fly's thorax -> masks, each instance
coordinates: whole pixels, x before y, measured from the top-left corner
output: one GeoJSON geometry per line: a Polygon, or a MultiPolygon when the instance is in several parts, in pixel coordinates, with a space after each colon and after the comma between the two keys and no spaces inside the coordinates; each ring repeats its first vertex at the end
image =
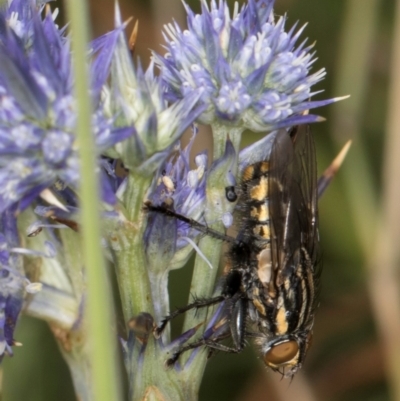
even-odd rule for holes
{"type": "MultiPolygon", "coordinates": [[[[268,197],[269,189],[268,177],[269,173],[269,162],[259,162],[254,164],[247,166],[243,172],[242,178],[239,204],[246,204],[250,205],[265,201],[268,197]]],[[[258,212],[250,207],[251,213],[255,219],[259,217],[253,214],[258,212]]]]}
{"type": "Polygon", "coordinates": [[[251,164],[245,167],[242,173],[242,182],[244,183],[252,180],[255,178],[259,177],[268,173],[269,169],[269,162],[267,161],[262,161],[252,164],[251,164]]]}

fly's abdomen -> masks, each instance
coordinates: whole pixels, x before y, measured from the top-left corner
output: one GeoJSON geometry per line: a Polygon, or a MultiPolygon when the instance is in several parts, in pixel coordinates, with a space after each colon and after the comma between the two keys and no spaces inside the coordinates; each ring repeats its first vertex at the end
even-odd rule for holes
{"type": "MultiPolygon", "coordinates": [[[[271,258],[270,237],[271,233],[270,228],[270,217],[268,200],[269,198],[269,162],[263,161],[249,165],[245,168],[242,175],[241,190],[240,198],[238,203],[240,206],[240,218],[238,225],[240,232],[241,240],[246,243],[251,250],[251,258],[250,269],[253,279],[260,281],[263,287],[268,287],[271,280],[271,258]]],[[[255,306],[261,314],[265,314],[264,301],[260,299],[258,294],[249,294],[251,298],[255,301],[255,306]]]]}
{"type": "Polygon", "coordinates": [[[276,336],[288,334],[306,329],[310,322],[313,313],[312,302],[314,296],[313,289],[313,280],[312,275],[305,263],[300,263],[293,273],[284,278],[282,283],[279,287],[278,292],[278,297],[274,313],[273,320],[272,331],[276,336]]]}

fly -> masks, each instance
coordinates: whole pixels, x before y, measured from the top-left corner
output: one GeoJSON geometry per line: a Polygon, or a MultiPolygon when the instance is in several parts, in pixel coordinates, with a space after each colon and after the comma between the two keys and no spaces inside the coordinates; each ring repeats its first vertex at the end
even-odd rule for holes
{"type": "MultiPolygon", "coordinates": [[[[238,190],[237,217],[238,235],[235,239],[218,233],[199,223],[164,208],[147,204],[148,210],[164,213],[187,222],[204,233],[230,242],[228,257],[231,268],[224,279],[221,295],[207,299],[197,300],[183,308],[176,310],[166,317],[155,331],[156,336],[160,335],[168,322],[178,315],[192,309],[221,304],[217,318],[206,330],[201,338],[178,349],[166,363],[170,365],[174,364],[182,353],[203,346],[213,350],[237,353],[243,349],[247,338],[252,338],[260,350],[265,364],[272,369],[290,377],[302,366],[311,340],[321,270],[318,231],[318,193],[316,159],[314,142],[308,126],[298,126],[288,132],[283,129],[278,131],[272,147],[269,159],[250,164],[243,169],[240,186],[238,190]],[[227,346],[221,341],[231,337],[234,346],[227,346]]],[[[323,178],[321,182],[326,187],[332,176],[323,178]]]]}

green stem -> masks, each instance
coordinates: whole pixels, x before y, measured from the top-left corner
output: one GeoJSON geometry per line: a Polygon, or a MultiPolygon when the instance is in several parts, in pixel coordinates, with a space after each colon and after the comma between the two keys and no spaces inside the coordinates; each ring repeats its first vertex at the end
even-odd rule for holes
{"type": "MultiPolygon", "coordinates": [[[[24,265],[26,273],[32,281],[39,281],[44,285],[41,291],[28,297],[24,313],[30,316],[46,321],[49,325],[58,343],[62,354],[70,370],[74,386],[78,399],[84,401],[93,401],[93,377],[91,355],[89,351],[92,347],[91,338],[87,334],[87,328],[82,317],[85,288],[82,255],[79,244],[81,240],[80,234],[66,228],[58,231],[63,245],[63,252],[58,253],[56,257],[50,258],[26,257],[24,265]]],[[[41,235],[26,238],[25,240],[29,249],[40,251],[45,248],[45,242],[51,239],[47,232],[42,232],[41,235]]],[[[19,226],[21,232],[26,232],[26,228],[34,222],[37,218],[31,209],[27,209],[20,215],[19,226]]]]}
{"type": "MultiPolygon", "coordinates": [[[[206,192],[207,200],[205,210],[205,218],[209,227],[222,233],[226,230],[221,222],[221,216],[226,212],[232,212],[235,205],[226,200],[225,188],[232,183],[227,182],[228,172],[236,176],[237,172],[237,161],[242,130],[218,124],[212,126],[214,143],[214,162],[208,177],[206,192]],[[228,139],[232,142],[236,154],[234,159],[224,158],[228,139]]],[[[208,236],[204,236],[198,244],[201,251],[214,268],[210,270],[210,266],[197,254],[190,290],[191,297],[207,298],[213,295],[221,253],[222,244],[208,236]]],[[[193,397],[197,397],[198,390],[205,367],[207,357],[206,353],[199,353],[189,368],[183,372],[188,393],[193,397]]],[[[203,309],[186,313],[183,330],[187,330],[207,320],[207,315],[211,315],[213,308],[208,311],[203,309]]],[[[201,335],[201,329],[198,334],[201,335]]]]}
{"type": "Polygon", "coordinates": [[[134,401],[193,401],[198,398],[190,398],[186,390],[188,384],[182,381],[182,375],[173,369],[169,369],[164,366],[166,355],[159,346],[159,342],[150,335],[143,356],[139,349],[142,346],[136,346],[131,359],[132,375],[130,378],[132,390],[129,400],[134,401]]]}
{"type": "Polygon", "coordinates": [[[80,401],[94,401],[93,372],[92,358],[88,341],[87,334],[84,329],[74,330],[64,330],[57,326],[50,324],[50,327],[58,343],[61,352],[70,370],[73,383],[77,398],[80,401]]]}
{"type": "MultiPolygon", "coordinates": [[[[126,190],[123,200],[126,219],[110,237],[111,245],[113,249],[116,269],[123,309],[126,325],[133,318],[144,312],[155,316],[148,269],[148,265],[144,251],[143,234],[145,228],[146,216],[143,211],[143,204],[146,194],[151,183],[152,177],[142,175],[134,171],[130,171],[126,190]]],[[[188,400],[184,393],[185,384],[181,382],[180,375],[173,369],[168,369],[164,366],[167,356],[161,345],[161,341],[154,338],[151,333],[145,341],[141,338],[135,338],[135,333],[131,332],[126,348],[127,353],[125,362],[127,370],[130,389],[129,400],[134,401],[184,401],[188,400]]],[[[162,280],[165,285],[166,280],[162,280]]]]}
{"type": "Polygon", "coordinates": [[[143,242],[143,234],[145,226],[145,220],[143,210],[143,202],[147,191],[150,185],[152,177],[148,177],[131,171],[128,177],[128,183],[126,192],[124,195],[124,204],[127,211],[126,220],[123,224],[113,235],[111,239],[115,253],[117,275],[126,325],[131,318],[142,312],[147,312],[154,316],[154,311],[149,280],[147,269],[147,263],[144,251],[143,242]]]}
{"type": "MultiPolygon", "coordinates": [[[[154,303],[154,317],[157,323],[158,322],[169,313],[169,300],[168,283],[168,279],[169,271],[166,269],[164,273],[158,273],[154,274],[149,270],[148,272],[151,285],[151,290],[153,295],[154,303]]],[[[168,325],[163,333],[163,340],[170,342],[170,328],[168,325]]]]}
{"type": "Polygon", "coordinates": [[[97,154],[91,125],[92,113],[92,108],[89,95],[89,81],[86,56],[88,45],[89,31],[87,3],[79,0],[68,0],[67,5],[71,28],[73,63],[78,114],[77,123],[77,137],[80,154],[81,180],[80,184],[83,255],[83,261],[86,269],[87,287],[87,306],[82,324],[88,329],[87,335],[91,343],[88,351],[89,365],[92,369],[91,374],[94,398],[97,401],[116,401],[120,399],[120,384],[117,376],[116,361],[115,336],[111,329],[113,321],[111,313],[111,301],[110,290],[107,280],[101,244],[100,209],[99,203],[100,193],[98,185],[98,177],[95,171],[97,154]]]}
{"type": "Polygon", "coordinates": [[[237,154],[239,153],[239,149],[241,140],[242,128],[234,127],[227,126],[219,123],[215,123],[212,125],[213,141],[213,160],[216,161],[222,157],[225,151],[226,145],[228,137],[232,143],[237,154]]]}

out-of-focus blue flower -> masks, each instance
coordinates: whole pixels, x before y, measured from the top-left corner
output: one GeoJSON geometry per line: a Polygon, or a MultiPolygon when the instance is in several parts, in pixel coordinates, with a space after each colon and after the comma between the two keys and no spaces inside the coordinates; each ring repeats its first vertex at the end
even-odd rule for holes
{"type": "MultiPolygon", "coordinates": [[[[112,113],[118,115],[118,121],[123,125],[133,124],[136,130],[133,136],[122,143],[115,145],[116,153],[108,153],[110,157],[121,158],[126,169],[138,171],[146,175],[154,174],[168,157],[176,143],[184,132],[200,114],[204,109],[204,105],[196,105],[201,94],[201,89],[194,90],[184,98],[170,105],[166,101],[164,95],[164,88],[158,77],[154,76],[152,63],[145,73],[139,65],[135,67],[132,60],[132,55],[122,30],[114,54],[111,71],[112,82],[110,101],[112,113]]],[[[122,25],[119,9],[116,7],[116,29],[120,29],[122,25]]]]}
{"type": "Polygon", "coordinates": [[[306,41],[296,44],[304,28],[296,29],[296,25],[285,33],[286,16],[275,19],[273,11],[274,0],[248,0],[239,11],[237,3],[231,17],[226,0],[211,0],[210,8],[205,0],[201,0],[202,13],[196,16],[186,4],[188,30],[182,31],[176,23],[167,25],[165,31],[167,54],[163,57],[155,54],[155,59],[161,70],[162,77],[167,86],[169,99],[175,101],[185,97],[202,88],[201,103],[207,108],[198,119],[204,123],[213,123],[219,120],[225,123],[257,131],[268,131],[297,124],[319,121],[319,116],[305,114],[304,111],[330,103],[336,100],[310,101],[311,97],[317,93],[310,88],[325,77],[324,68],[310,75],[310,69],[315,60],[311,45],[306,45],[306,41]]]}
{"type": "Polygon", "coordinates": [[[0,361],[5,354],[13,355],[11,347],[15,344],[13,336],[17,320],[23,304],[25,289],[27,282],[23,272],[22,260],[21,255],[12,251],[19,246],[19,239],[17,229],[17,223],[12,211],[8,211],[0,214],[0,361]]]}
{"type": "MultiPolygon", "coordinates": [[[[42,18],[40,8],[35,8],[29,0],[13,0],[8,8],[2,8],[0,15],[0,213],[16,202],[22,210],[44,189],[59,179],[68,185],[76,186],[79,180],[79,167],[75,132],[77,115],[76,104],[73,94],[73,80],[69,38],[65,36],[64,29],[59,29],[54,21],[56,15],[49,12],[42,18]]],[[[115,128],[113,119],[106,114],[100,92],[108,76],[110,57],[117,32],[113,32],[93,44],[92,53],[103,63],[93,63],[91,68],[92,84],[93,105],[92,128],[99,154],[132,134],[133,128],[115,128]]]]}

